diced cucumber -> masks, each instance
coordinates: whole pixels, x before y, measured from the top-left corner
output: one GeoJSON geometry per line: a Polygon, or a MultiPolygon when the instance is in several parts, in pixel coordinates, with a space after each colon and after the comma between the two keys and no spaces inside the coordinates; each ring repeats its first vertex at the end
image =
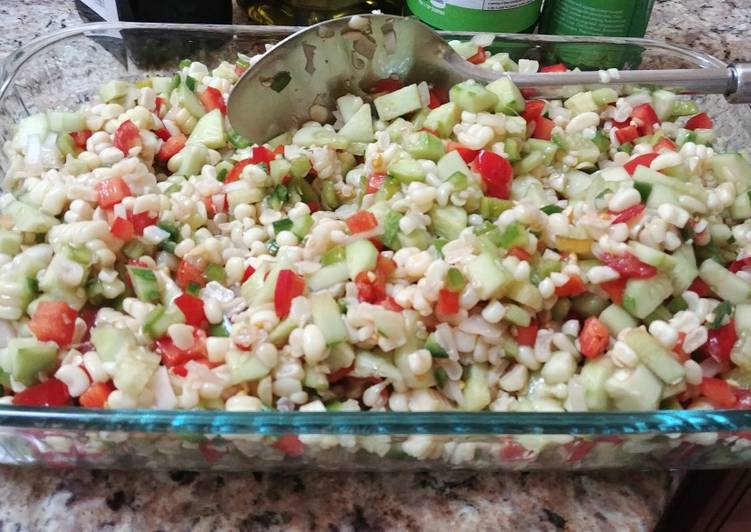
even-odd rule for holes
{"type": "Polygon", "coordinates": [[[420,163],[412,159],[400,159],[389,164],[388,169],[388,174],[392,176],[402,183],[406,184],[415,181],[424,182],[426,177],[425,171],[420,163]]]}
{"type": "Polygon", "coordinates": [[[495,111],[501,113],[511,115],[515,115],[524,111],[525,107],[525,100],[520,91],[509,77],[502,77],[486,86],[486,89],[497,96],[497,102],[495,106],[495,111]]]}
{"type": "Polygon", "coordinates": [[[409,355],[416,350],[417,346],[410,343],[396,350],[394,357],[394,364],[401,374],[401,380],[403,380],[405,385],[411,389],[430,389],[436,385],[436,381],[433,372],[428,372],[421,375],[416,375],[412,370],[409,363],[409,355]]]}
{"type": "Polygon", "coordinates": [[[597,111],[598,106],[594,99],[591,91],[577,93],[564,101],[564,106],[575,114],[581,114],[587,112],[592,112],[597,111]]]}
{"type": "Polygon", "coordinates": [[[349,368],[353,365],[355,358],[355,354],[351,345],[345,342],[332,346],[329,351],[329,355],[326,360],[326,364],[332,372],[345,368],[349,368]]]}
{"type": "Polygon", "coordinates": [[[730,217],[735,220],[744,220],[751,217],[751,191],[745,193],[741,192],[735,199],[733,204],[730,206],[729,211],[730,217]]]}
{"type": "Polygon", "coordinates": [[[751,304],[739,304],[735,306],[734,321],[736,330],[741,333],[751,334],[751,304]]]}
{"type": "Polygon", "coordinates": [[[468,220],[468,215],[466,211],[459,207],[449,205],[445,207],[435,207],[430,211],[431,227],[434,233],[449,240],[455,240],[467,226],[468,220]]]}
{"type": "Polygon", "coordinates": [[[337,108],[341,114],[341,118],[344,123],[348,122],[352,117],[364,104],[363,99],[358,96],[349,94],[336,98],[337,108]]]}
{"type": "Polygon", "coordinates": [[[693,100],[682,99],[684,100],[677,100],[673,103],[671,115],[675,117],[682,116],[689,116],[697,114],[699,111],[698,105],[693,100]]]}
{"type": "Polygon", "coordinates": [[[285,132],[271,139],[266,142],[270,149],[274,149],[281,145],[288,145],[293,143],[293,135],[289,132],[285,132]]]}
{"type": "Polygon", "coordinates": [[[425,344],[425,348],[430,352],[433,358],[448,358],[448,353],[444,347],[439,343],[436,337],[435,333],[431,333],[428,337],[425,344]]]}
{"type": "Polygon", "coordinates": [[[533,284],[528,282],[515,280],[510,283],[506,290],[506,297],[518,302],[537,311],[541,311],[543,307],[543,298],[538,288],[533,284]]]}
{"type": "Polygon", "coordinates": [[[352,242],[346,246],[346,263],[350,277],[353,281],[359,273],[364,272],[371,271],[375,269],[378,256],[378,251],[371,241],[367,239],[363,239],[352,242]]]}
{"type": "Polygon", "coordinates": [[[451,47],[451,48],[465,60],[477,54],[479,47],[474,43],[469,40],[452,40],[448,43],[451,47]]]}
{"type": "Polygon", "coordinates": [[[645,279],[628,279],[624,292],[622,306],[626,310],[634,316],[641,319],[645,318],[650,314],[666,299],[673,294],[673,288],[668,277],[663,274],[659,274],[651,278],[645,279]]]}
{"type": "Polygon", "coordinates": [[[29,137],[35,135],[41,140],[45,139],[49,132],[49,124],[46,113],[39,113],[28,116],[19,121],[13,140],[16,148],[26,150],[29,137]]]}
{"type": "Polygon", "coordinates": [[[314,324],[320,328],[326,340],[327,345],[333,345],[347,340],[349,336],[347,329],[342,319],[339,307],[333,297],[329,292],[320,292],[310,295],[311,311],[314,324]]]}
{"type": "Polygon", "coordinates": [[[642,197],[643,201],[646,200],[646,204],[650,209],[657,210],[661,204],[668,204],[679,205],[679,194],[673,189],[663,184],[659,183],[651,184],[638,181],[634,181],[634,186],[642,197]]]}
{"type": "Polygon", "coordinates": [[[21,250],[22,236],[20,233],[4,229],[0,229],[0,253],[12,256],[18,254],[21,250]]]}
{"type": "Polygon", "coordinates": [[[50,374],[57,366],[57,345],[51,342],[40,342],[32,338],[11,338],[6,347],[5,359],[7,363],[3,363],[3,370],[12,375],[15,380],[27,386],[31,386],[39,381],[39,374],[50,374]]]}
{"type": "Polygon", "coordinates": [[[475,288],[480,299],[484,300],[491,299],[500,295],[505,287],[512,281],[512,277],[508,271],[498,262],[496,258],[489,254],[483,253],[472,259],[467,265],[466,274],[468,278],[475,288]]]}
{"type": "Polygon", "coordinates": [[[613,374],[605,383],[605,388],[618,410],[639,411],[657,410],[662,391],[662,383],[648,368],[641,364],[632,370],[618,369],[613,374]]]}
{"type": "Polygon", "coordinates": [[[635,351],[642,363],[646,366],[658,377],[664,382],[671,385],[680,381],[685,376],[685,371],[682,364],[676,360],[672,353],[665,348],[662,344],[653,337],[643,328],[635,328],[625,332],[624,341],[629,347],[635,351]]]}
{"type": "Polygon", "coordinates": [[[431,244],[434,239],[427,230],[420,228],[416,228],[408,234],[401,232],[397,235],[399,247],[416,247],[421,250],[427,249],[431,244]]]}
{"type": "Polygon", "coordinates": [[[339,283],[347,282],[350,279],[348,265],[344,262],[337,262],[323,267],[319,270],[308,277],[308,285],[311,291],[316,291],[329,288],[339,283]]]}
{"type": "Polygon", "coordinates": [[[180,164],[175,174],[186,177],[186,178],[200,174],[203,166],[208,161],[208,148],[202,144],[192,143],[187,145],[179,152],[180,164]]]}
{"type": "Polygon", "coordinates": [[[224,117],[219,109],[214,109],[201,117],[188,138],[188,143],[197,144],[202,144],[208,148],[213,149],[217,149],[225,147],[226,143],[224,127],[224,117]]]}
{"type": "Polygon", "coordinates": [[[586,138],[580,132],[568,133],[560,135],[554,135],[553,141],[571,154],[575,154],[575,156],[580,163],[585,162],[595,163],[599,160],[601,153],[599,147],[591,140],[586,138]]]}
{"type": "MultiPolygon", "coordinates": [[[[56,146],[64,158],[68,155],[75,157],[77,151],[77,147],[73,139],[70,134],[66,133],[60,133],[57,138],[56,142],[56,146]]],[[[76,160],[75,158],[70,160],[76,160]]]]}
{"type": "Polygon", "coordinates": [[[746,302],[751,294],[751,285],[734,273],[729,271],[712,259],[708,259],[703,262],[699,268],[699,275],[721,299],[737,304],[746,302]]]}
{"type": "Polygon", "coordinates": [[[326,375],[313,366],[306,364],[304,370],[303,386],[317,391],[318,393],[323,392],[329,389],[329,383],[326,375]]]}
{"type": "Polygon", "coordinates": [[[104,361],[116,361],[120,354],[127,351],[136,345],[136,339],[132,332],[128,329],[120,328],[107,324],[102,324],[91,329],[91,341],[100,357],[104,361]]]}
{"type": "Polygon", "coordinates": [[[355,357],[355,367],[352,374],[357,377],[367,377],[376,376],[397,381],[401,381],[402,377],[401,373],[395,365],[385,356],[365,351],[359,351],[355,357]]]}
{"type": "Polygon", "coordinates": [[[104,103],[108,103],[116,99],[126,96],[129,91],[131,86],[129,83],[123,81],[113,80],[115,81],[110,81],[101,86],[99,90],[99,96],[104,103]]]}
{"type": "Polygon", "coordinates": [[[484,196],[480,199],[479,213],[486,221],[495,222],[502,213],[510,209],[514,206],[512,201],[484,196]]]}
{"type": "Polygon", "coordinates": [[[661,89],[655,90],[652,95],[652,104],[656,114],[660,121],[665,121],[673,115],[673,107],[677,97],[675,93],[661,89]]]}
{"type": "MultiPolygon", "coordinates": [[[[692,196],[702,202],[706,203],[707,198],[707,194],[703,187],[696,185],[698,184],[684,182],[678,179],[667,176],[644,166],[639,165],[634,174],[634,180],[649,183],[653,185],[660,184],[667,186],[680,194],[692,196]]],[[[652,192],[654,193],[654,187],[652,192]]]]}
{"type": "Polygon", "coordinates": [[[525,156],[513,165],[515,175],[522,175],[530,173],[543,163],[544,157],[543,153],[536,151],[532,151],[525,156]]]}
{"type": "Polygon", "coordinates": [[[514,72],[518,71],[518,64],[510,58],[510,53],[504,52],[494,54],[487,58],[485,62],[480,64],[480,68],[487,68],[495,70],[499,66],[503,72],[514,72]]]}
{"type": "Polygon", "coordinates": [[[447,180],[456,173],[461,173],[468,176],[471,174],[468,166],[461,156],[458,151],[454,150],[445,154],[437,163],[438,173],[439,178],[443,181],[447,180]]]}
{"type": "Polygon", "coordinates": [[[148,79],[151,83],[151,86],[157,94],[163,94],[171,92],[175,88],[173,85],[173,77],[153,76],[148,79]]]}
{"type": "Polygon", "coordinates": [[[620,332],[626,329],[637,327],[639,323],[629,313],[620,306],[614,303],[609,306],[602,311],[599,316],[599,320],[606,326],[613,337],[617,337],[620,332]]]}
{"type": "Polygon", "coordinates": [[[403,216],[399,211],[391,210],[386,215],[382,223],[384,229],[384,233],[381,238],[381,240],[385,246],[395,251],[400,248],[399,238],[398,238],[400,229],[399,224],[400,221],[403,216]]]}
{"type": "Polygon", "coordinates": [[[246,382],[257,381],[265,377],[271,372],[271,368],[263,363],[259,358],[249,353],[236,350],[230,350],[226,357],[226,361],[230,374],[230,384],[234,385],[246,382]]]}
{"type": "Polygon", "coordinates": [[[124,352],[117,361],[116,370],[113,381],[117,389],[121,390],[134,397],[138,397],[149,382],[155,370],[159,367],[161,360],[160,356],[141,347],[124,352]]]}
{"type": "Polygon", "coordinates": [[[668,273],[673,287],[673,296],[679,296],[683,294],[699,274],[693,248],[690,244],[684,244],[673,253],[672,257],[676,263],[672,270],[668,273]]]}
{"type": "Polygon", "coordinates": [[[285,231],[291,231],[293,225],[293,221],[288,218],[284,218],[271,223],[274,231],[274,236],[278,236],[280,232],[285,231]]]}
{"type": "Polygon", "coordinates": [[[189,113],[198,119],[202,117],[207,113],[203,105],[196,95],[185,83],[181,83],[177,89],[178,99],[178,104],[188,110],[189,113]]]}
{"type": "Polygon", "coordinates": [[[312,228],[314,221],[311,215],[305,214],[295,219],[293,223],[292,232],[301,240],[309,233],[312,228]]]}
{"type": "Polygon", "coordinates": [[[513,222],[508,225],[501,235],[499,242],[499,246],[508,249],[514,247],[525,246],[529,240],[529,236],[523,226],[517,222],[513,222]]]}
{"type": "Polygon", "coordinates": [[[344,126],[339,130],[339,134],[353,142],[359,142],[368,143],[373,141],[374,137],[373,122],[370,104],[363,104],[346,122],[344,126]]]}
{"type": "Polygon", "coordinates": [[[504,145],[504,151],[505,151],[507,160],[511,162],[515,162],[521,160],[521,155],[522,143],[520,139],[512,138],[506,138],[504,145]]]}
{"type": "Polygon", "coordinates": [[[161,300],[161,295],[155,273],[150,269],[128,264],[126,268],[137,297],[142,301],[147,302],[157,302],[161,300]]]}
{"type": "Polygon", "coordinates": [[[468,411],[481,411],[491,403],[491,395],[488,380],[487,371],[484,365],[476,363],[469,366],[468,374],[463,392],[464,398],[463,408],[468,411]]]}
{"type": "Polygon", "coordinates": [[[65,133],[83,130],[86,129],[86,119],[84,113],[57,111],[47,111],[48,124],[51,131],[65,133]]]}
{"type": "Polygon", "coordinates": [[[448,102],[430,111],[427,116],[423,125],[426,128],[436,132],[440,136],[444,138],[450,137],[456,124],[460,122],[461,118],[461,109],[453,102],[448,102]]]}
{"type": "Polygon", "coordinates": [[[43,234],[48,232],[52,227],[61,223],[54,217],[43,213],[34,207],[20,201],[14,200],[4,208],[4,212],[12,218],[15,230],[43,234]]]}
{"type": "Polygon", "coordinates": [[[663,252],[636,241],[632,241],[628,244],[635,256],[644,263],[651,265],[661,270],[668,272],[676,266],[677,262],[673,257],[663,252]]]}
{"type": "Polygon", "coordinates": [[[419,132],[409,136],[404,144],[404,148],[410,156],[416,159],[424,159],[437,161],[444,156],[444,149],[443,142],[437,137],[427,132],[419,132]]]}
{"type": "Polygon", "coordinates": [[[269,334],[268,341],[280,348],[283,347],[292,331],[298,326],[298,322],[289,317],[288,317],[275,326],[269,334]]]}
{"type": "Polygon", "coordinates": [[[416,84],[411,84],[395,91],[375,98],[373,102],[381,120],[388,121],[411,112],[421,109],[423,105],[421,100],[420,93],[416,84]]]}
{"type": "Polygon", "coordinates": [[[475,113],[492,110],[496,106],[498,99],[496,95],[488,90],[483,86],[473,80],[468,80],[454,86],[450,89],[449,96],[451,102],[453,102],[463,110],[475,113]]]}
{"type": "Polygon", "coordinates": [[[608,305],[610,301],[606,298],[593,293],[584,293],[574,298],[572,302],[572,308],[579,314],[584,317],[595,316],[599,315],[608,305]]]}
{"type": "Polygon", "coordinates": [[[601,357],[596,359],[590,359],[586,361],[581,370],[580,377],[585,389],[585,399],[588,409],[594,411],[607,410],[609,405],[609,397],[606,387],[606,383],[615,370],[615,366],[609,357],[601,357]]]}
{"type": "Polygon", "coordinates": [[[556,143],[539,139],[530,138],[525,142],[525,150],[532,152],[536,151],[542,153],[543,157],[542,162],[546,165],[552,164],[559,147],[556,143]]]}
{"type": "Polygon", "coordinates": [[[164,336],[171,325],[185,322],[185,317],[181,311],[175,308],[171,309],[166,309],[161,305],[157,305],[146,317],[143,324],[143,332],[153,339],[164,336]]]}
{"type": "Polygon", "coordinates": [[[603,87],[592,91],[592,97],[594,102],[599,106],[604,106],[608,104],[615,103],[618,98],[618,93],[614,89],[607,87],[603,87]]]}
{"type": "Polygon", "coordinates": [[[525,327],[530,325],[532,316],[528,311],[517,305],[511,304],[507,304],[505,313],[503,319],[514,325],[525,327]]]}
{"type": "Polygon", "coordinates": [[[721,182],[730,182],[734,184],[738,195],[745,192],[751,188],[751,165],[740,153],[724,153],[713,155],[710,160],[713,173],[721,182]]]}

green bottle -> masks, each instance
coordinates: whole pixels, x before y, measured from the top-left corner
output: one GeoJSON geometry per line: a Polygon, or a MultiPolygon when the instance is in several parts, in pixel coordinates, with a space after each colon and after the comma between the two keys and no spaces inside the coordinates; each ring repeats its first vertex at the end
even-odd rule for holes
{"type": "Polygon", "coordinates": [[[427,24],[443,30],[489,32],[531,33],[534,29],[539,17],[542,0],[407,0],[407,6],[411,12],[427,24]]]}

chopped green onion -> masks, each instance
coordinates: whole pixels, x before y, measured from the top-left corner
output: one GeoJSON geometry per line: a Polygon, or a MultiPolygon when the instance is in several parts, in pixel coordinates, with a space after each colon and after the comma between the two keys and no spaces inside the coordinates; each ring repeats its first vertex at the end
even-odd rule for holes
{"type": "Polygon", "coordinates": [[[198,296],[200,292],[201,287],[198,283],[192,282],[190,282],[186,287],[186,292],[192,295],[198,296]]]}
{"type": "Polygon", "coordinates": [[[249,140],[234,131],[230,129],[227,133],[227,137],[230,142],[234,147],[238,149],[242,149],[247,147],[251,144],[249,140]]]}
{"type": "Polygon", "coordinates": [[[733,307],[731,303],[727,301],[724,301],[715,308],[713,312],[714,318],[709,326],[711,329],[715,329],[721,327],[725,318],[731,316],[733,312],[733,307]]]}
{"type": "Polygon", "coordinates": [[[554,214],[555,213],[559,213],[563,212],[563,210],[560,206],[552,204],[551,204],[541,208],[541,211],[548,215],[554,214]]]}
{"type": "Polygon", "coordinates": [[[228,168],[223,168],[221,169],[220,169],[217,175],[217,180],[221,182],[225,182],[224,181],[228,172],[228,168]]]}
{"type": "Polygon", "coordinates": [[[186,76],[185,80],[185,84],[190,91],[195,91],[196,84],[196,80],[190,76],[186,76]]]}
{"type": "Polygon", "coordinates": [[[292,229],[293,225],[293,221],[289,218],[286,218],[273,222],[274,235],[278,235],[281,231],[288,231],[292,229]]]}
{"type": "Polygon", "coordinates": [[[179,65],[178,65],[180,69],[187,68],[191,66],[192,62],[190,59],[182,59],[179,63],[179,65]]]}

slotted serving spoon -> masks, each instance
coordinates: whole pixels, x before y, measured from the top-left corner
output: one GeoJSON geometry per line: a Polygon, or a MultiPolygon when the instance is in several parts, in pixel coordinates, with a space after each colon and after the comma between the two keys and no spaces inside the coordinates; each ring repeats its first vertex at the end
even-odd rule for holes
{"type": "Polygon", "coordinates": [[[255,143],[262,143],[311,119],[325,120],[337,97],[350,93],[368,98],[368,90],[376,81],[394,76],[407,83],[429,82],[444,89],[467,79],[489,82],[507,75],[521,88],[534,88],[540,97],[560,97],[560,87],[568,85],[609,85],[644,84],[666,87],[688,94],[723,94],[733,103],[751,102],[751,64],[743,63],[721,68],[659,70],[625,70],[605,84],[599,72],[538,73],[531,74],[495,72],[469,63],[456,53],[440,35],[415,19],[384,15],[356,15],[323,22],[296,33],[278,43],[241,77],[228,98],[228,116],[234,130],[255,143]]]}

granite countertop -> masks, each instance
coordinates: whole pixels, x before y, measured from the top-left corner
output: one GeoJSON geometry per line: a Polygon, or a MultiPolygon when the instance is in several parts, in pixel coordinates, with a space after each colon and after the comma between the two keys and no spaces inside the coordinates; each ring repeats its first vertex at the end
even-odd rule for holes
{"type": "MultiPolygon", "coordinates": [[[[62,530],[95,528],[101,530],[265,530],[274,529],[297,530],[392,530],[447,529],[506,530],[650,530],[655,526],[673,490],[675,477],[665,472],[550,473],[546,472],[355,474],[309,473],[296,475],[115,471],[43,470],[0,466],[0,529],[27,530],[62,530]]],[[[727,61],[751,59],[746,33],[751,29],[751,10],[741,7],[747,0],[657,0],[647,36],[697,48],[727,61]]],[[[34,37],[82,23],[71,0],[2,0],[0,7],[0,59],[34,37]]],[[[244,20],[238,12],[236,21],[244,20]]]]}

